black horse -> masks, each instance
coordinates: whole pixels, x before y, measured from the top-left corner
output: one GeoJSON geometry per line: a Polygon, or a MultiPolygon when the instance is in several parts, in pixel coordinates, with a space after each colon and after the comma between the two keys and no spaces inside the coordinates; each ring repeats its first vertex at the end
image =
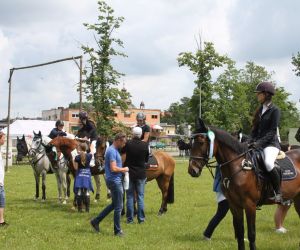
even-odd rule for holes
{"type": "Polygon", "coordinates": [[[183,139],[179,139],[177,142],[177,145],[179,149],[179,156],[181,157],[185,156],[189,156],[190,155],[190,151],[191,147],[190,143],[186,143],[183,139]]]}
{"type": "Polygon", "coordinates": [[[28,148],[25,138],[24,134],[21,139],[18,136],[17,139],[17,146],[16,144],[17,152],[16,163],[18,164],[22,161],[25,156],[28,156],[28,148]]]}

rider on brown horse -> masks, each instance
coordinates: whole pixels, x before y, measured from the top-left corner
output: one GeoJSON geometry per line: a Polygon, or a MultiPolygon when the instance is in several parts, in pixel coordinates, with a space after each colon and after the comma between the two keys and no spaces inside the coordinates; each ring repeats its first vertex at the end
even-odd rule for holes
{"type": "Polygon", "coordinates": [[[281,202],[280,183],[280,175],[276,168],[274,168],[274,163],[278,154],[280,150],[280,146],[277,134],[277,128],[279,125],[280,116],[280,112],[278,108],[272,102],[272,97],[275,93],[275,89],[272,83],[268,82],[262,82],[258,84],[255,91],[258,101],[261,105],[256,111],[254,116],[252,130],[250,138],[248,142],[250,147],[257,148],[262,148],[264,153],[264,163],[267,171],[268,171],[271,178],[271,182],[275,192],[274,198],[275,202],[281,202]]]}

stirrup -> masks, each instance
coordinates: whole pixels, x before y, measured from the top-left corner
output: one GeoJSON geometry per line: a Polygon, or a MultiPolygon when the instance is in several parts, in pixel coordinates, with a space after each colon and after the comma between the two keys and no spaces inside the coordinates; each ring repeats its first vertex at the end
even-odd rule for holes
{"type": "Polygon", "coordinates": [[[281,204],[283,200],[281,194],[275,194],[274,196],[269,199],[274,200],[275,203],[280,203],[281,204]]]}

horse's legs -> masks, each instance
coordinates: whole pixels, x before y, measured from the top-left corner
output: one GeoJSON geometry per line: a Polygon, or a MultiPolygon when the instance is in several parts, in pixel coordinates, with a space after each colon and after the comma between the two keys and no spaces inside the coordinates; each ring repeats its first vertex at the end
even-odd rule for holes
{"type": "Polygon", "coordinates": [[[171,176],[162,175],[158,177],[157,176],[156,180],[159,187],[161,191],[162,195],[162,199],[161,208],[159,210],[158,215],[161,215],[167,211],[167,201],[168,189],[171,176]]]}
{"type": "Polygon", "coordinates": [[[42,200],[45,201],[46,199],[46,174],[47,174],[45,170],[43,170],[42,173],[42,200]]]}
{"type": "Polygon", "coordinates": [[[38,173],[37,175],[36,171],[34,171],[34,175],[35,179],[36,189],[35,199],[36,201],[39,197],[39,183],[40,179],[38,173]]]}
{"type": "Polygon", "coordinates": [[[255,240],[256,236],[256,230],[255,226],[256,216],[256,204],[253,202],[248,202],[246,209],[245,207],[247,221],[248,237],[249,242],[250,250],[256,250],[255,240]]]}
{"type": "Polygon", "coordinates": [[[62,197],[62,192],[61,185],[61,181],[59,173],[59,170],[56,170],[55,173],[56,180],[57,182],[58,194],[58,198],[61,203],[62,197]]]}
{"type": "Polygon", "coordinates": [[[101,184],[100,179],[100,175],[94,175],[95,185],[96,183],[96,189],[95,202],[97,202],[100,198],[100,186],[101,184]]]}
{"type": "Polygon", "coordinates": [[[68,199],[67,190],[67,184],[66,175],[66,171],[65,171],[62,169],[59,170],[60,182],[61,188],[63,191],[64,196],[63,200],[64,199],[62,203],[65,204],[66,204],[68,199]]]}
{"type": "Polygon", "coordinates": [[[70,175],[68,172],[66,175],[67,189],[67,196],[70,197],[70,190],[71,180],[70,175]]]}
{"type": "Polygon", "coordinates": [[[233,217],[233,223],[235,234],[238,244],[238,250],[245,250],[244,235],[244,222],[243,213],[243,209],[234,207],[230,207],[233,217]]]}
{"type": "Polygon", "coordinates": [[[294,206],[297,213],[300,219],[300,194],[299,194],[293,199],[294,201],[294,206]]]}

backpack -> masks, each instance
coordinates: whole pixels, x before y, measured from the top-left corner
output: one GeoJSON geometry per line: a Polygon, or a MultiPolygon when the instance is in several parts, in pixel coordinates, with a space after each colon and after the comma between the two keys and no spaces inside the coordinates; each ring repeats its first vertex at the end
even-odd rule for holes
{"type": "Polygon", "coordinates": [[[297,131],[296,136],[295,134],[295,138],[299,143],[300,141],[300,126],[299,129],[297,131]]]}

